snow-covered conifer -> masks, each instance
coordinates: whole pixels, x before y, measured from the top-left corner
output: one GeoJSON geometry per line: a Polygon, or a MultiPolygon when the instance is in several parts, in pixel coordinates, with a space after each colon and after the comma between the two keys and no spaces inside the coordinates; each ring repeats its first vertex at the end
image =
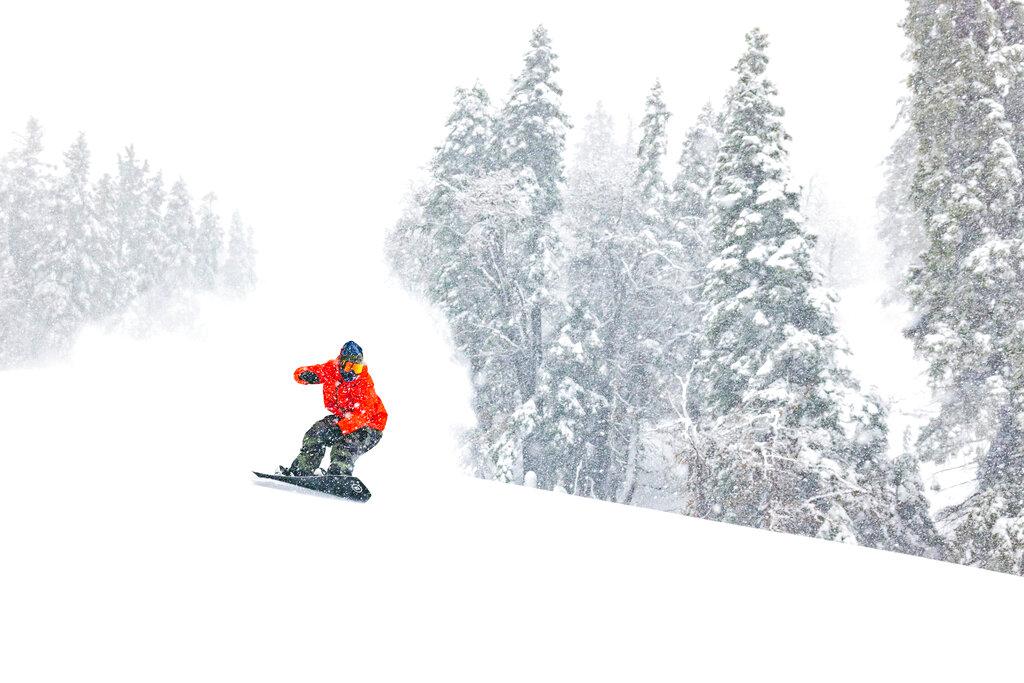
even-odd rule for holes
{"type": "Polygon", "coordinates": [[[917,265],[926,245],[922,218],[911,197],[912,186],[917,166],[917,156],[918,140],[916,130],[905,121],[907,114],[901,114],[899,125],[904,127],[885,161],[885,180],[883,190],[878,198],[879,220],[877,227],[877,234],[886,247],[886,299],[890,301],[906,300],[906,284],[911,267],[917,265]]]}
{"type": "Polygon", "coordinates": [[[42,128],[36,119],[29,119],[23,135],[19,136],[19,144],[8,156],[5,163],[7,180],[4,190],[3,220],[7,226],[11,255],[17,268],[27,276],[35,270],[41,239],[50,227],[47,222],[50,218],[48,204],[51,200],[50,187],[52,170],[41,160],[42,148],[42,128]]]}
{"type": "Polygon", "coordinates": [[[457,88],[455,96],[455,107],[446,124],[447,134],[444,142],[437,148],[431,166],[434,178],[446,182],[435,189],[437,196],[431,200],[438,203],[434,210],[440,213],[447,209],[440,202],[445,190],[449,192],[463,186],[466,180],[482,175],[492,168],[495,152],[493,145],[493,117],[489,95],[479,83],[470,88],[457,88]]]}
{"type": "Polygon", "coordinates": [[[678,389],[676,378],[684,366],[686,345],[693,324],[685,248],[670,224],[667,184],[662,173],[666,148],[666,122],[670,115],[664,103],[661,85],[656,82],[648,96],[640,126],[640,140],[636,152],[637,170],[623,206],[622,221],[603,236],[599,249],[605,250],[610,263],[605,275],[612,294],[605,307],[606,328],[603,332],[608,366],[609,404],[608,446],[611,458],[611,476],[616,488],[613,498],[626,503],[634,498],[641,469],[651,472],[654,480],[662,480],[664,460],[652,461],[648,436],[655,423],[670,413],[671,397],[678,389]]]}
{"type": "Polygon", "coordinates": [[[498,162],[501,167],[512,171],[526,182],[531,194],[532,213],[539,219],[546,222],[562,205],[562,185],[564,181],[563,157],[566,132],[569,126],[568,116],[561,109],[562,90],[554,79],[559,70],[548,33],[542,25],[533,32],[522,70],[514,81],[511,93],[497,121],[498,162]]]}
{"type": "Polygon", "coordinates": [[[455,108],[447,122],[447,134],[444,142],[437,148],[431,166],[431,185],[423,207],[422,255],[427,283],[425,288],[432,300],[448,313],[457,342],[463,347],[473,347],[471,339],[477,332],[457,323],[461,315],[472,306],[473,275],[465,247],[467,226],[460,221],[459,196],[474,182],[491,170],[493,153],[493,122],[488,93],[477,83],[470,89],[458,88],[455,97],[455,108]]]}
{"type": "Polygon", "coordinates": [[[767,37],[756,28],[747,35],[747,49],[735,69],[738,79],[733,90],[714,181],[711,229],[719,254],[712,261],[702,296],[707,307],[697,359],[688,389],[690,408],[707,440],[702,455],[711,473],[696,480],[712,490],[699,492],[705,515],[752,526],[839,539],[859,538],[852,508],[861,491],[853,467],[865,454],[884,451],[884,434],[872,429],[869,406],[841,362],[845,351],[833,320],[833,297],[823,288],[812,262],[813,236],[804,232],[798,194],[789,184],[788,137],[782,125],[783,110],[774,103],[776,88],[765,78],[767,37]]]}
{"type": "Polygon", "coordinates": [[[194,277],[197,291],[211,291],[215,288],[218,277],[220,262],[220,256],[223,240],[223,230],[220,224],[220,220],[214,208],[214,204],[217,198],[215,194],[211,192],[204,196],[200,205],[198,227],[194,251],[195,267],[194,277]]]}
{"type": "Polygon", "coordinates": [[[702,271],[710,259],[710,241],[707,232],[707,222],[710,215],[710,194],[721,137],[721,116],[717,114],[709,103],[704,106],[696,122],[685,134],[677,172],[670,194],[670,217],[679,240],[687,245],[688,261],[692,270],[696,272],[702,271]]]}
{"type": "Polygon", "coordinates": [[[564,317],[565,321],[554,337],[539,378],[538,397],[546,412],[537,437],[547,452],[550,487],[560,486],[570,493],[608,499],[614,492],[607,455],[608,412],[606,359],[597,321],[584,302],[578,300],[564,317]]]}
{"type": "Polygon", "coordinates": [[[533,364],[531,305],[524,295],[526,278],[522,263],[532,219],[530,196],[520,188],[520,179],[508,171],[496,171],[474,179],[455,195],[456,213],[452,219],[463,231],[462,244],[456,256],[469,277],[462,281],[456,307],[449,298],[445,310],[461,352],[468,359],[475,388],[474,406],[478,419],[471,456],[475,470],[502,480],[521,482],[523,474],[523,447],[537,420],[534,379],[539,367],[533,364]]]}
{"type": "Polygon", "coordinates": [[[1019,532],[1024,518],[1024,345],[1020,342],[1024,321],[1019,293],[1024,290],[1024,236],[1021,219],[1022,173],[1007,112],[1007,95],[1014,78],[999,10],[1003,3],[991,0],[912,0],[904,26],[911,43],[911,118],[919,143],[912,197],[925,225],[928,246],[910,277],[910,296],[918,319],[907,332],[919,354],[929,362],[929,378],[940,400],[939,412],[922,432],[917,446],[922,456],[940,463],[952,457],[977,461],[977,489],[962,503],[945,512],[939,520],[952,541],[953,558],[972,565],[1022,573],[1024,538],[1019,532]]]}
{"type": "Polygon", "coordinates": [[[563,158],[568,117],[561,109],[561,90],[555,79],[558,70],[557,59],[546,30],[541,25],[533,33],[521,73],[514,80],[511,93],[496,122],[497,144],[497,166],[518,177],[520,188],[530,196],[532,219],[523,254],[526,292],[531,311],[534,355],[537,362],[541,361],[543,308],[550,302],[550,268],[557,244],[551,217],[562,207],[562,192],[565,178],[563,158]]]}
{"type": "Polygon", "coordinates": [[[104,232],[96,217],[96,200],[94,187],[90,180],[91,156],[84,134],[80,134],[64,155],[65,172],[59,182],[57,199],[61,220],[67,225],[74,261],[72,278],[75,304],[79,320],[94,319],[106,310],[105,298],[109,295],[109,283],[113,276],[114,257],[109,238],[104,232]]]}
{"type": "Polygon", "coordinates": [[[646,102],[645,113],[640,125],[642,135],[637,153],[638,163],[636,186],[638,198],[642,206],[642,218],[648,225],[655,226],[660,237],[666,231],[668,220],[668,188],[661,167],[665,156],[667,145],[666,125],[670,115],[664,102],[660,81],[656,81],[649,94],[646,102]]]}
{"type": "Polygon", "coordinates": [[[12,358],[22,359],[41,355],[45,350],[43,337],[48,336],[49,325],[54,322],[47,307],[51,300],[63,306],[68,300],[64,271],[51,274],[51,266],[60,265],[63,234],[55,224],[54,215],[53,169],[42,161],[42,128],[35,119],[29,119],[23,135],[19,136],[19,144],[5,159],[5,177],[0,214],[7,235],[10,265],[14,268],[10,278],[11,293],[7,297],[17,301],[12,334],[17,337],[8,353],[12,358]]]}
{"type": "MultiPolygon", "coordinates": [[[[607,277],[595,276],[601,266],[597,261],[611,256],[602,252],[607,243],[599,246],[598,242],[606,240],[607,235],[620,233],[632,200],[637,165],[636,148],[629,143],[623,144],[617,140],[613,121],[600,102],[594,112],[587,116],[583,130],[583,135],[568,173],[566,202],[562,222],[564,229],[565,250],[568,254],[566,280],[571,283],[573,292],[580,292],[591,286],[607,287],[607,277]]],[[[585,297],[597,302],[609,293],[605,291],[588,293],[585,297]]]]}
{"type": "Polygon", "coordinates": [[[490,170],[494,156],[493,117],[488,92],[478,83],[471,88],[457,88],[454,97],[454,108],[447,121],[445,140],[436,149],[430,164],[430,179],[423,187],[416,188],[407,206],[405,214],[392,231],[387,242],[388,259],[393,269],[410,288],[425,295],[434,303],[442,308],[462,306],[458,301],[466,275],[458,255],[463,243],[463,227],[454,222],[457,210],[455,197],[467,184],[490,170]]]}
{"type": "Polygon", "coordinates": [[[137,159],[134,147],[129,145],[123,155],[118,155],[118,174],[109,180],[101,179],[97,197],[102,204],[98,209],[98,214],[105,222],[104,226],[109,232],[115,253],[115,280],[112,287],[111,305],[114,311],[119,312],[126,310],[128,304],[142,293],[149,283],[151,265],[147,262],[148,248],[146,230],[152,186],[147,162],[137,159]]]}
{"type": "Polygon", "coordinates": [[[478,83],[473,88],[456,90],[454,109],[446,124],[447,134],[431,161],[429,182],[415,195],[414,202],[389,238],[389,260],[410,287],[422,293],[445,314],[458,355],[468,360],[475,389],[473,406],[478,418],[468,465],[483,476],[518,482],[522,477],[522,436],[534,423],[520,418],[531,410],[533,392],[524,391],[524,379],[536,370],[523,360],[533,354],[529,339],[529,316],[522,311],[529,306],[520,294],[524,291],[523,259],[529,234],[530,200],[522,188],[523,180],[515,173],[499,168],[491,106],[486,92],[478,83]]]}
{"type": "MultiPolygon", "coordinates": [[[[511,93],[496,122],[496,167],[510,174],[516,179],[519,190],[529,198],[530,214],[523,226],[523,238],[519,241],[516,256],[519,263],[513,279],[522,295],[522,301],[506,313],[516,316],[522,323],[523,356],[515,367],[519,385],[519,395],[525,400],[536,401],[538,371],[544,361],[546,328],[550,333],[551,321],[545,319],[555,305],[553,286],[555,260],[559,249],[553,215],[561,208],[564,179],[563,157],[568,118],[561,108],[561,90],[555,79],[558,70],[557,59],[546,30],[541,26],[533,32],[522,70],[514,80],[511,93]]],[[[527,435],[523,447],[524,469],[537,472],[541,487],[550,487],[551,464],[543,453],[543,447],[527,435]]]]}
{"type": "Polygon", "coordinates": [[[45,280],[36,289],[45,297],[39,304],[49,319],[47,334],[41,342],[45,347],[58,353],[65,350],[82,323],[104,308],[103,298],[107,295],[107,284],[112,276],[111,268],[113,255],[95,220],[91,185],[89,180],[90,156],[84,135],[80,135],[64,155],[64,173],[56,180],[54,202],[55,214],[52,231],[45,249],[50,256],[44,268],[45,280]]]}
{"type": "Polygon", "coordinates": [[[1018,0],[992,0],[993,8],[998,12],[1004,48],[996,58],[1005,60],[1009,79],[1004,103],[1007,121],[1014,127],[1011,136],[1014,152],[1018,159],[1024,159],[1024,4],[1018,0]]]}
{"type": "MultiPolygon", "coordinates": [[[[563,218],[565,254],[561,270],[567,312],[550,352],[542,387],[550,387],[559,381],[578,388],[572,400],[559,409],[576,428],[572,430],[576,448],[561,440],[552,457],[560,463],[559,476],[568,492],[614,501],[624,486],[624,450],[619,429],[610,420],[622,417],[622,400],[615,392],[624,368],[632,368],[631,352],[618,346],[630,323],[624,316],[627,294],[622,270],[623,236],[633,229],[636,201],[637,158],[635,145],[628,147],[617,140],[612,119],[600,104],[586,119],[581,142],[568,174],[568,190],[563,218]]],[[[567,429],[552,429],[555,438],[567,429]]]]}
{"type": "Polygon", "coordinates": [[[857,543],[880,549],[936,558],[944,558],[943,545],[930,513],[929,504],[920,475],[918,458],[911,452],[892,459],[882,450],[887,442],[887,414],[877,396],[864,395],[861,409],[852,414],[857,421],[845,460],[853,465],[856,485],[859,489],[855,495],[845,497],[844,504],[852,518],[857,543]]]}
{"type": "Polygon", "coordinates": [[[227,257],[223,270],[223,286],[226,291],[237,296],[243,295],[255,286],[255,251],[253,243],[253,232],[251,227],[243,222],[239,213],[235,211],[232,216],[227,253],[227,257]]]}
{"type": "Polygon", "coordinates": [[[16,268],[9,248],[9,226],[6,220],[0,223],[0,369],[12,366],[23,359],[23,355],[26,350],[23,337],[23,317],[26,313],[25,308],[23,281],[16,268]]]}
{"type": "Polygon", "coordinates": [[[144,279],[141,285],[141,291],[169,289],[168,280],[173,263],[177,260],[175,252],[177,246],[168,230],[168,226],[164,220],[166,193],[161,172],[158,171],[147,178],[145,193],[145,204],[141,229],[142,246],[140,250],[141,258],[144,263],[144,279]]]}
{"type": "Polygon", "coordinates": [[[630,503],[664,482],[665,461],[648,451],[649,435],[655,421],[669,410],[666,392],[680,366],[680,342],[685,338],[681,314],[687,310],[679,245],[668,229],[665,182],[661,173],[665,150],[665,121],[669,117],[658,85],[654,87],[646,104],[639,145],[628,151],[615,140],[610,118],[599,108],[587,121],[577,158],[570,174],[564,236],[568,256],[562,265],[567,316],[563,317],[559,333],[548,353],[549,358],[566,357],[566,340],[572,340],[588,357],[553,366],[542,378],[542,394],[551,395],[559,381],[582,389],[563,405],[551,398],[543,402],[541,414],[558,426],[548,426],[551,461],[559,463],[558,484],[569,491],[630,503]],[[556,435],[570,431],[584,447],[572,450],[556,435]],[[586,431],[564,428],[565,423],[588,426],[586,431]]]}
{"type": "Polygon", "coordinates": [[[172,289],[188,289],[192,287],[196,271],[196,257],[195,248],[198,237],[198,229],[191,196],[184,181],[179,178],[172,187],[168,197],[163,221],[169,252],[167,263],[167,285],[172,289]]]}

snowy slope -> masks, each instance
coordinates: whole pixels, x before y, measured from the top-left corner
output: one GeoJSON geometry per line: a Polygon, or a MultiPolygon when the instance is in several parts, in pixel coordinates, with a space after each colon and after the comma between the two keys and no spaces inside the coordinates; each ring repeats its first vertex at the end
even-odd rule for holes
{"type": "Polygon", "coordinates": [[[404,334],[383,335],[387,325],[370,312],[359,323],[370,366],[392,417],[383,443],[357,467],[375,494],[366,506],[256,482],[248,472],[289,460],[305,427],[323,414],[316,391],[291,382],[292,367],[331,354],[323,348],[330,330],[287,323],[304,315],[302,304],[264,294],[241,308],[210,301],[204,337],[170,336],[144,342],[91,334],[66,366],[0,375],[1,450],[5,475],[0,481],[3,561],[0,588],[0,680],[19,681],[602,680],[914,680],[979,680],[1020,673],[1018,616],[1024,612],[1024,583],[1018,578],[803,538],[790,537],[466,478],[455,472],[452,429],[467,417],[457,408],[467,389],[458,369],[423,360],[447,356],[426,315],[396,295],[385,314],[404,334]]]}
{"type": "MultiPolygon", "coordinates": [[[[724,5],[683,3],[676,21],[648,21],[669,10],[591,13],[583,23],[573,4],[518,3],[515,12],[440,12],[434,4],[338,6],[335,12],[240,12],[228,3],[137,12],[88,4],[62,8],[19,2],[0,50],[20,67],[8,73],[3,130],[21,130],[29,114],[41,118],[53,157],[84,128],[96,152],[96,170],[108,170],[118,147],[131,141],[172,179],[182,172],[194,189],[212,188],[257,227],[261,288],[244,306],[207,301],[201,334],[165,336],[142,342],[90,332],[63,366],[0,374],[0,681],[343,681],[1020,680],[1024,580],[955,566],[466,479],[456,471],[454,432],[469,421],[468,382],[430,316],[385,281],[378,241],[398,215],[407,181],[438,141],[453,87],[480,79],[495,93],[505,92],[528,33],[540,20],[550,27],[563,59],[567,104],[578,125],[597,98],[622,117],[636,113],[652,77],[698,54],[702,67],[661,73],[679,134],[707,97],[727,86],[740,35],[757,22],[779,45],[778,78],[793,127],[797,176],[823,172],[864,217],[872,213],[894,104],[904,89],[896,75],[902,42],[897,3],[748,3],[724,5]],[[327,359],[349,337],[360,341],[391,417],[383,443],[357,467],[375,494],[365,506],[257,483],[249,473],[289,461],[304,430],[324,413],[317,390],[292,382],[294,366],[327,359]],[[848,37],[809,28],[842,23],[848,37]],[[869,33],[873,50],[856,49],[869,33]]],[[[922,407],[920,374],[896,325],[865,318],[877,298],[867,290],[847,307],[844,321],[866,382],[881,384],[909,427],[922,407]]]]}

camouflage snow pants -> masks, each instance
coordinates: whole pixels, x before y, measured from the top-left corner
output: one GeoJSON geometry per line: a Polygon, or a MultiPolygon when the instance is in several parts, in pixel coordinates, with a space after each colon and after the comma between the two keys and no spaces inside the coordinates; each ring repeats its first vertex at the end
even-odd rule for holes
{"type": "Polygon", "coordinates": [[[331,447],[329,473],[351,475],[357,458],[371,449],[380,441],[383,432],[369,427],[364,427],[347,434],[343,434],[337,424],[338,417],[329,415],[315,423],[304,435],[300,452],[291,465],[291,471],[298,474],[311,474],[320,464],[324,457],[326,448],[331,447]]]}

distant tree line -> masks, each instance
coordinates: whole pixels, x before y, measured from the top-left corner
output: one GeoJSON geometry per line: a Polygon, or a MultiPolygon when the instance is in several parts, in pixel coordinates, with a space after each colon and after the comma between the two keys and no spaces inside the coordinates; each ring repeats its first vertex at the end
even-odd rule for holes
{"type": "Polygon", "coordinates": [[[481,85],[457,90],[446,138],[433,157],[430,177],[390,236],[389,259],[408,284],[444,312],[457,350],[470,367],[477,424],[466,445],[467,463],[478,475],[608,500],[670,509],[695,516],[973,564],[1016,573],[1024,573],[1024,525],[1020,502],[1023,411],[1015,403],[1024,393],[1021,298],[1021,207],[1011,122],[1012,102],[997,99],[1019,91],[1020,39],[1007,49],[1021,5],[980,0],[913,0],[906,28],[911,40],[949,42],[930,46],[947,61],[943,77],[962,84],[961,97],[950,99],[915,46],[910,108],[916,143],[902,138],[890,159],[889,186],[881,199],[895,259],[917,264],[909,289],[918,310],[932,308],[909,333],[933,364],[937,390],[950,392],[950,428],[940,417],[909,453],[890,457],[886,405],[860,386],[847,368],[848,352],[835,324],[835,296],[824,284],[816,235],[806,227],[800,193],[790,182],[784,115],[768,73],[767,37],[751,30],[724,102],[707,105],[685,135],[672,183],[662,174],[668,114],[658,82],[650,90],[638,133],[621,142],[602,107],[587,118],[573,164],[564,164],[567,116],[561,107],[557,60],[545,29],[537,28],[507,100],[496,108],[481,85]],[[999,459],[983,470],[996,495],[979,488],[980,504],[931,517],[917,459],[968,446],[999,459]],[[970,145],[958,176],[947,171],[953,144],[970,145]],[[958,389],[988,392],[989,402],[976,411],[958,389]],[[908,161],[901,148],[922,155],[942,134],[945,152],[908,161]],[[940,273],[966,270],[972,284],[956,288],[940,273]],[[985,235],[993,240],[987,250],[957,252],[985,235]],[[919,220],[935,225],[930,235],[905,227],[919,220]],[[897,198],[907,190],[915,198],[904,207],[897,198]],[[979,73],[963,73],[964,54],[979,73]]]}
{"type": "Polygon", "coordinates": [[[190,305],[189,295],[217,290],[241,296],[255,284],[252,230],[234,213],[226,252],[224,231],[214,206],[215,196],[207,193],[197,205],[181,178],[168,189],[159,171],[155,171],[128,146],[118,157],[116,171],[91,180],[91,154],[83,134],[65,151],[61,168],[44,162],[41,126],[31,119],[17,145],[0,163],[0,368],[61,356],[68,350],[82,326],[88,323],[147,325],[156,317],[165,319],[190,305]]]}

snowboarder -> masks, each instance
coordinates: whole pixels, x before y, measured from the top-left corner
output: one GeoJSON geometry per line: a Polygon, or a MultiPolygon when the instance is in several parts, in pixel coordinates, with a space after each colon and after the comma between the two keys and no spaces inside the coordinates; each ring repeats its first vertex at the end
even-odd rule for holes
{"type": "Polygon", "coordinates": [[[299,454],[289,468],[279,467],[279,474],[295,476],[309,476],[319,467],[327,447],[331,447],[330,462],[325,475],[351,476],[357,458],[371,449],[380,441],[387,419],[387,412],[375,391],[373,381],[363,361],[363,351],[355,341],[347,341],[342,348],[338,357],[318,365],[298,367],[294,372],[294,379],[301,384],[322,384],[324,404],[331,414],[318,421],[305,433],[299,454]]]}

